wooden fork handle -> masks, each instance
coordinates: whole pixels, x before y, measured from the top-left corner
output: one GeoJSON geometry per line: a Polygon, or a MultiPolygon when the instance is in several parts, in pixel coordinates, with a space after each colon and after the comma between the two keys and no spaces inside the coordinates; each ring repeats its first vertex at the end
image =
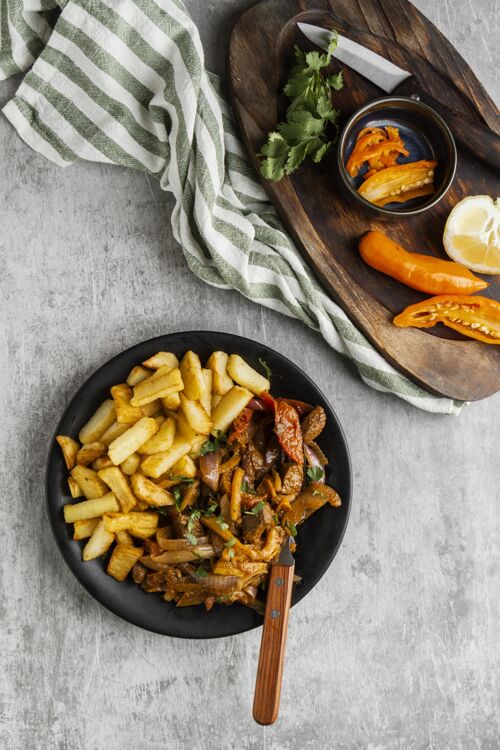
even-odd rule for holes
{"type": "Polygon", "coordinates": [[[253,716],[256,722],[263,725],[273,724],[277,717],[279,708],[288,624],[288,620],[293,583],[294,566],[272,564],[269,576],[266,606],[260,651],[257,673],[253,709],[253,716]]]}

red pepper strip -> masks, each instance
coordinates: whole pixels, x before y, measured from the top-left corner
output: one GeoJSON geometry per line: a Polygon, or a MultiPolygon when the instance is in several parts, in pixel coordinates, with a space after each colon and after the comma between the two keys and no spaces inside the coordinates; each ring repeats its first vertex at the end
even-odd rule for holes
{"type": "Polygon", "coordinates": [[[268,410],[273,411],[275,410],[275,399],[267,392],[265,391],[260,394],[260,399],[264,404],[268,410]]]}
{"type": "Polygon", "coordinates": [[[239,439],[240,437],[245,431],[253,418],[254,412],[251,408],[245,407],[242,411],[236,418],[233,422],[232,427],[232,431],[228,439],[228,443],[232,443],[239,439]]]}
{"type": "Polygon", "coordinates": [[[297,410],[285,399],[279,398],[275,400],[275,432],[278,438],[279,443],[286,454],[295,462],[300,465],[303,465],[304,458],[303,451],[303,442],[299,416],[297,410]]]}

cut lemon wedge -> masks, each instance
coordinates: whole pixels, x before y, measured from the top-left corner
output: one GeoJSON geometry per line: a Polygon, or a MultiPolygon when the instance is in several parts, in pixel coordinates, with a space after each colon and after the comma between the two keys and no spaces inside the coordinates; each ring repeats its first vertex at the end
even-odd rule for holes
{"type": "Polygon", "coordinates": [[[485,274],[500,274],[500,198],[495,201],[489,196],[481,195],[467,197],[460,202],[452,209],[445,226],[443,240],[445,251],[452,259],[477,272],[485,274]]]}

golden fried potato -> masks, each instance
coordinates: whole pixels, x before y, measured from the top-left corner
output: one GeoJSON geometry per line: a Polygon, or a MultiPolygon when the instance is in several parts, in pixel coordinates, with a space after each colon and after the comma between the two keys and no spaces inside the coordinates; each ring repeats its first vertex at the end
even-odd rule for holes
{"type": "Polygon", "coordinates": [[[140,465],[141,459],[138,453],[132,453],[120,466],[120,467],[124,474],[130,476],[135,473],[138,469],[140,465]]]}
{"type": "Polygon", "coordinates": [[[212,393],[223,396],[233,387],[233,383],[227,372],[228,355],[224,352],[216,351],[211,354],[205,366],[211,370],[213,374],[212,387],[212,393]]]}
{"type": "Polygon", "coordinates": [[[114,535],[106,530],[104,526],[103,520],[100,519],[89,540],[85,546],[82,553],[82,559],[85,561],[90,561],[106,553],[109,548],[114,541],[114,535]]]}
{"type": "Polygon", "coordinates": [[[78,452],[76,458],[76,464],[86,466],[100,458],[106,453],[106,447],[103,443],[96,441],[97,442],[88,443],[83,445],[78,452]]]}
{"type": "Polygon", "coordinates": [[[205,383],[202,371],[201,363],[198,355],[189,350],[182,359],[179,367],[184,385],[184,395],[188,398],[194,400],[199,400],[205,388],[205,383]]]}
{"type": "Polygon", "coordinates": [[[72,498],[77,498],[82,496],[83,494],[77,481],[71,476],[68,476],[68,482],[69,490],[72,498]]]}
{"type": "Polygon", "coordinates": [[[100,519],[98,518],[93,518],[89,519],[81,520],[74,522],[74,527],[73,540],[78,541],[90,537],[94,531],[100,519]]]}
{"type": "Polygon", "coordinates": [[[174,464],[171,470],[171,476],[178,476],[190,478],[194,478],[196,476],[197,470],[195,463],[189,455],[185,455],[174,464]]]}
{"type": "Polygon", "coordinates": [[[79,466],[75,466],[71,471],[71,476],[78,484],[84,496],[88,499],[99,498],[106,494],[108,488],[104,482],[100,479],[95,471],[87,467],[79,466]]]}
{"type": "Polygon", "coordinates": [[[66,466],[69,472],[75,465],[76,461],[76,457],[80,448],[80,444],[70,436],[59,435],[55,438],[61,448],[66,466]]]}
{"type": "Polygon", "coordinates": [[[121,544],[117,544],[112,553],[107,568],[107,573],[118,581],[124,581],[136,563],[143,553],[143,548],[135,548],[137,547],[121,544]]]}
{"type": "Polygon", "coordinates": [[[118,466],[115,466],[103,469],[98,472],[98,476],[109,486],[110,490],[114,493],[120,504],[122,511],[125,513],[129,512],[136,504],[136,499],[130,488],[127,478],[118,466]]]}
{"type": "Polygon", "coordinates": [[[131,483],[132,489],[137,498],[142,500],[151,506],[160,506],[174,505],[175,501],[171,493],[157,485],[142,474],[137,473],[131,476],[131,483]]]}
{"type": "Polygon", "coordinates": [[[248,404],[254,395],[251,391],[239,386],[233,386],[232,389],[225,394],[212,412],[212,420],[213,422],[212,433],[216,434],[219,431],[226,432],[234,420],[248,404]]]}
{"type": "Polygon", "coordinates": [[[127,530],[120,530],[115,533],[115,537],[118,544],[123,544],[131,546],[134,546],[134,541],[132,537],[127,530]]]}
{"type": "Polygon", "coordinates": [[[126,431],[130,425],[126,423],[122,423],[115,421],[105,432],[101,437],[99,442],[103,443],[107,448],[110,444],[110,443],[126,431]]]}
{"type": "Polygon", "coordinates": [[[212,426],[212,421],[203,407],[200,402],[189,399],[182,393],[180,395],[180,403],[181,409],[190,427],[195,433],[208,435],[212,426]]]}
{"type": "Polygon", "coordinates": [[[165,367],[160,369],[154,374],[134,387],[134,391],[133,396],[130,402],[132,407],[141,407],[159,399],[180,391],[184,388],[179,368],[169,370],[165,367]]]}
{"type": "Polygon", "coordinates": [[[92,464],[92,468],[97,472],[101,469],[114,465],[107,455],[105,455],[95,460],[92,464]]]}
{"type": "Polygon", "coordinates": [[[171,369],[177,368],[179,366],[179,362],[175,354],[168,352],[159,352],[154,355],[142,363],[144,367],[146,367],[154,370],[158,370],[159,368],[167,366],[171,369]]]}
{"type": "Polygon", "coordinates": [[[176,428],[176,424],[174,418],[168,417],[163,423],[156,434],[145,443],[138,450],[139,455],[150,455],[161,452],[167,451],[172,445],[174,440],[176,428]]]}
{"type": "Polygon", "coordinates": [[[190,451],[190,443],[181,435],[176,435],[171,448],[167,451],[148,456],[142,463],[141,467],[142,471],[147,477],[158,478],[169,470],[180,459],[190,451]]]}
{"type": "Polygon", "coordinates": [[[132,536],[144,539],[149,537],[155,534],[158,524],[158,513],[146,511],[144,512],[134,512],[126,514],[120,513],[114,513],[105,515],[103,519],[105,529],[113,534],[123,530],[128,530],[132,536]]]}
{"type": "Polygon", "coordinates": [[[158,432],[159,427],[153,418],[143,417],[125,432],[113,441],[109,447],[109,456],[115,465],[117,466],[127,459],[131,455],[135,452],[154,435],[158,432]]]}
{"type": "Polygon", "coordinates": [[[202,370],[202,374],[204,382],[204,388],[203,392],[200,396],[200,403],[209,417],[211,414],[212,405],[211,398],[212,390],[213,374],[212,370],[206,368],[202,370]]]}
{"type": "Polygon", "coordinates": [[[75,521],[91,519],[101,516],[106,513],[119,511],[120,507],[115,495],[111,492],[101,497],[87,500],[77,503],[65,505],[63,509],[64,515],[64,519],[66,523],[74,523],[75,521]]]}
{"type": "Polygon", "coordinates": [[[145,367],[139,365],[132,368],[126,380],[127,385],[133,387],[144,380],[148,378],[152,374],[150,370],[145,367]]]}
{"type": "Polygon", "coordinates": [[[227,371],[231,378],[239,385],[244,387],[258,395],[265,391],[270,391],[270,381],[255,370],[240,356],[232,353],[228,360],[227,371]]]}
{"type": "Polygon", "coordinates": [[[94,414],[86,424],[82,428],[79,433],[79,439],[82,444],[97,442],[103,434],[113,423],[116,418],[116,411],[113,399],[107,399],[102,403],[94,414]]]}
{"type": "Polygon", "coordinates": [[[180,396],[178,391],[169,395],[165,397],[161,398],[162,405],[165,412],[166,413],[172,410],[175,411],[179,408],[180,404],[180,396]]]}

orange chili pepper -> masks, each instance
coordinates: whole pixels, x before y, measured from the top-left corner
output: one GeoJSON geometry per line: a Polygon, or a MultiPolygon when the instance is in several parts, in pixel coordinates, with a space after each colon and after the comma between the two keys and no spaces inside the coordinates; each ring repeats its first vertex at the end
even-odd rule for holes
{"type": "Polygon", "coordinates": [[[383,233],[378,231],[369,231],[361,239],[359,243],[359,251],[364,261],[373,268],[394,278],[410,287],[429,294],[461,294],[466,295],[483,290],[488,286],[487,282],[477,277],[468,269],[456,262],[416,253],[410,253],[383,233]]]}
{"type": "Polygon", "coordinates": [[[434,193],[433,178],[437,161],[432,160],[423,160],[415,162],[395,165],[376,172],[363,182],[357,191],[360,195],[370,202],[378,206],[383,206],[388,203],[406,201],[418,196],[414,191],[418,190],[418,195],[425,195],[434,193]]]}
{"type": "Polygon", "coordinates": [[[409,153],[405,147],[397,128],[388,126],[387,128],[365,128],[359,132],[355,145],[346,165],[346,169],[351,177],[355,177],[363,163],[367,162],[371,168],[380,169],[395,164],[400,153],[408,157],[409,153]]]}
{"type": "Polygon", "coordinates": [[[431,298],[410,306],[393,319],[393,323],[399,327],[409,327],[426,328],[431,327],[440,322],[449,327],[467,336],[488,344],[500,345],[500,302],[483,297],[477,296],[467,296],[445,295],[431,298]]]}

